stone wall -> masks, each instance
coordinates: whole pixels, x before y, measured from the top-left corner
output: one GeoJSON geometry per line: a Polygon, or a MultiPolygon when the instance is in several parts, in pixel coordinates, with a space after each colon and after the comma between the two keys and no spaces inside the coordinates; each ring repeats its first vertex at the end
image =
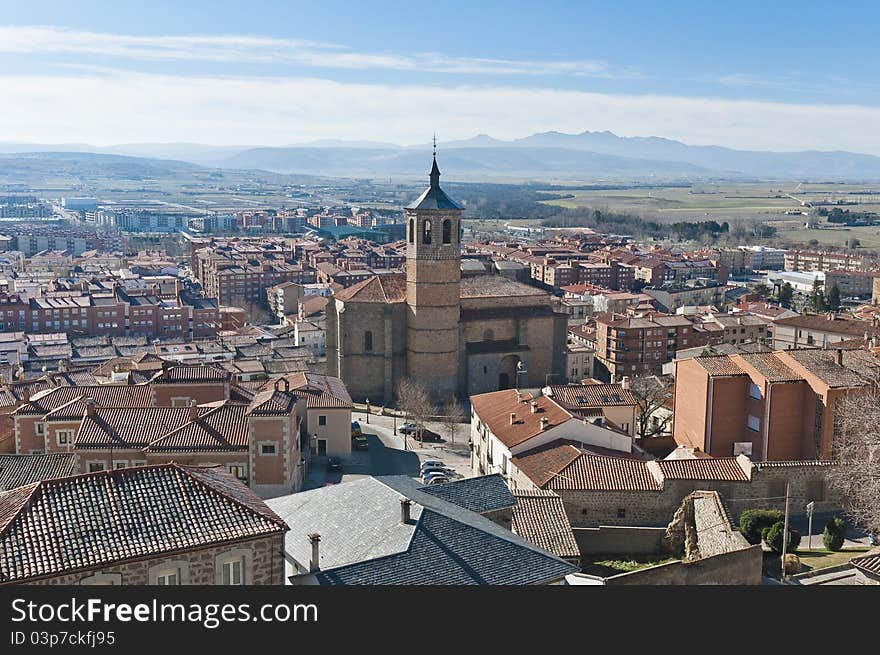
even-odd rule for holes
{"type": "Polygon", "coordinates": [[[52,585],[100,584],[94,576],[104,579],[104,584],[141,585],[151,584],[150,573],[151,569],[172,567],[181,568],[181,580],[183,584],[196,585],[217,585],[217,558],[233,551],[244,551],[246,562],[245,582],[249,585],[284,585],[283,533],[245,541],[228,542],[218,546],[170,554],[166,556],[141,559],[98,568],[84,570],[73,573],[31,581],[27,584],[52,585]]]}
{"type": "Polygon", "coordinates": [[[709,584],[726,585],[760,585],[762,580],[762,566],[763,558],[760,545],[689,562],[677,561],[605,578],[605,585],[705,585],[709,584]]]}
{"type": "Polygon", "coordinates": [[[608,554],[629,556],[638,555],[651,555],[662,551],[665,528],[658,527],[601,526],[597,528],[574,528],[573,532],[582,556],[608,554]]]}

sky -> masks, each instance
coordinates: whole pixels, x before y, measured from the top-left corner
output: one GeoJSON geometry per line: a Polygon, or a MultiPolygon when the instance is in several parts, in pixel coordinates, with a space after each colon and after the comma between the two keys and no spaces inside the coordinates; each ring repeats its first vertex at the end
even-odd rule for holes
{"type": "Polygon", "coordinates": [[[92,2],[0,0],[0,141],[105,145],[140,142],[189,142],[219,145],[284,145],[320,139],[376,140],[404,144],[427,143],[436,131],[440,143],[484,133],[508,140],[544,131],[580,132],[609,130],[622,136],[663,136],[693,144],[764,150],[846,150],[880,155],[880,69],[876,47],[880,3],[849,0],[845,3],[796,2],[557,2],[439,2],[334,2],[179,0],[92,2]]]}

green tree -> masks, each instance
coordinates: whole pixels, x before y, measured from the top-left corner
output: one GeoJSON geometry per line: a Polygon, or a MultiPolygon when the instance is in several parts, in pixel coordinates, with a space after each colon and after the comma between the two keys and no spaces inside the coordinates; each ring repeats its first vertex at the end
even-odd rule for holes
{"type": "Polygon", "coordinates": [[[793,288],[789,282],[785,282],[780,288],[778,294],[777,299],[780,304],[785,307],[790,307],[793,297],[793,288]]]}
{"type": "Polygon", "coordinates": [[[826,302],[828,310],[835,311],[839,311],[841,304],[841,296],[839,286],[835,284],[828,293],[826,302]]]}
{"type": "Polygon", "coordinates": [[[833,551],[840,551],[843,545],[845,537],[845,523],[841,518],[837,517],[827,523],[823,532],[823,543],[826,549],[833,551]]]}
{"type": "Polygon", "coordinates": [[[807,308],[816,313],[824,312],[826,308],[825,298],[820,281],[818,279],[814,281],[813,287],[807,303],[807,308]]]}
{"type": "MultiPolygon", "coordinates": [[[[762,535],[764,540],[771,549],[777,553],[782,553],[783,547],[784,521],[778,521],[770,527],[763,530],[762,535]]],[[[788,544],[786,548],[786,553],[794,553],[799,545],[802,537],[798,531],[789,529],[789,533],[788,544]]]]}
{"type": "Polygon", "coordinates": [[[782,512],[778,510],[751,509],[741,512],[739,528],[742,535],[752,544],[760,544],[763,531],[771,527],[776,523],[783,520],[784,516],[782,512]]]}

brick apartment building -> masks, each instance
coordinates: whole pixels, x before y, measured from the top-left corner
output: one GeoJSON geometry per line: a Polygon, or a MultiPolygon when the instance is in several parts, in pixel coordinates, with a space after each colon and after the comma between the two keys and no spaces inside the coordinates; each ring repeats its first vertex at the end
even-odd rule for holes
{"type": "Polygon", "coordinates": [[[675,410],[673,432],[676,443],[719,458],[744,453],[757,460],[791,460],[828,459],[832,458],[836,404],[842,396],[865,388],[875,380],[880,370],[876,356],[866,350],[803,349],[757,354],[746,354],[699,357],[676,361],[675,410]]]}
{"type": "Polygon", "coordinates": [[[661,374],[663,364],[674,359],[676,350],[699,346],[693,323],[683,316],[655,315],[648,318],[603,314],[596,318],[596,361],[604,365],[611,382],[617,382],[626,377],[661,374]]]}

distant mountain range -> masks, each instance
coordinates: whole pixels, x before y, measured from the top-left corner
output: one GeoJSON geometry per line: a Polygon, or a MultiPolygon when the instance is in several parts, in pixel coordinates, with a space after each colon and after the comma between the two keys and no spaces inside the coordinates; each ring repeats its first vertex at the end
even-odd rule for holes
{"type": "MultiPolygon", "coordinates": [[[[661,137],[620,137],[608,131],[571,134],[549,131],[505,142],[483,134],[468,139],[440,144],[441,168],[457,180],[518,179],[573,181],[624,179],[777,179],[861,181],[880,180],[880,157],[843,151],[772,152],[736,150],[718,146],[694,146],[661,137]]],[[[0,153],[41,152],[79,152],[121,155],[187,162],[208,167],[269,170],[274,172],[339,177],[422,177],[430,156],[430,145],[401,146],[386,142],[321,140],[279,147],[211,146],[187,143],[137,144],[97,147],[84,144],[39,145],[23,143],[0,142],[0,153]]]]}

